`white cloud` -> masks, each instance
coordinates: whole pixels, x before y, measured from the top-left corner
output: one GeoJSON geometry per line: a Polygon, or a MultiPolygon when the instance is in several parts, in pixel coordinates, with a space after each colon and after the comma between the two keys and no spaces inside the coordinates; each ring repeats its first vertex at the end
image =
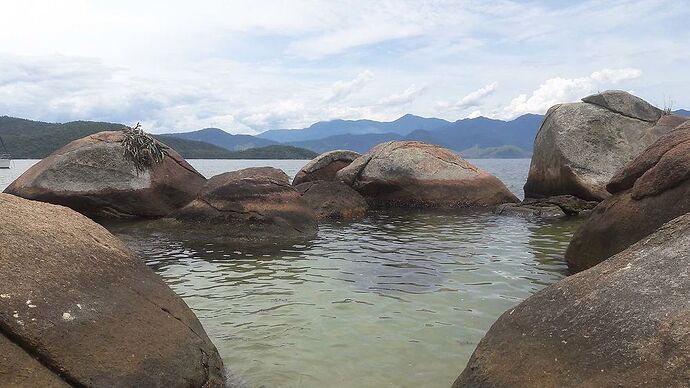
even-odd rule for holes
{"type": "Polygon", "coordinates": [[[334,83],[328,95],[325,100],[327,102],[331,102],[345,98],[361,89],[374,78],[374,74],[370,70],[366,70],[359,73],[354,79],[347,81],[338,81],[334,83]]]}
{"type": "Polygon", "coordinates": [[[436,104],[441,108],[450,109],[465,109],[481,105],[483,99],[488,96],[495,92],[498,84],[497,82],[493,82],[489,84],[471,92],[466,95],[457,102],[452,104],[445,101],[441,101],[436,104]]]}
{"type": "Polygon", "coordinates": [[[623,68],[621,69],[605,69],[594,72],[588,76],[576,78],[564,78],[558,77],[547,80],[529,95],[521,94],[514,98],[499,116],[503,118],[512,118],[527,113],[543,113],[554,104],[576,101],[585,96],[594,93],[599,89],[606,88],[624,81],[635,79],[641,76],[642,70],[631,68],[623,68]]]}
{"type": "Polygon", "coordinates": [[[465,117],[470,119],[475,118],[482,116],[482,112],[479,110],[474,110],[465,117]]]}
{"type": "Polygon", "coordinates": [[[403,91],[404,92],[392,94],[379,100],[378,104],[381,105],[393,106],[398,105],[403,105],[411,103],[416,98],[424,91],[426,87],[424,86],[417,87],[415,84],[413,84],[403,91]]]}

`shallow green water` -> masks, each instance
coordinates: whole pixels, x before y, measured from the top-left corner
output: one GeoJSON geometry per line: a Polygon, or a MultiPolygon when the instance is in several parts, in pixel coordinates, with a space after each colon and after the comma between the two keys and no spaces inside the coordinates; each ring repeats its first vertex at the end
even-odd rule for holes
{"type": "Polygon", "coordinates": [[[561,257],[575,226],[574,222],[540,223],[514,218],[498,217],[486,212],[376,212],[360,222],[321,225],[318,238],[306,245],[274,252],[244,252],[211,245],[196,246],[161,235],[152,235],[131,226],[122,231],[147,261],[194,310],[218,348],[230,373],[248,386],[353,387],[447,387],[461,371],[481,337],[501,313],[541,288],[562,278],[567,271],[561,257]]]}

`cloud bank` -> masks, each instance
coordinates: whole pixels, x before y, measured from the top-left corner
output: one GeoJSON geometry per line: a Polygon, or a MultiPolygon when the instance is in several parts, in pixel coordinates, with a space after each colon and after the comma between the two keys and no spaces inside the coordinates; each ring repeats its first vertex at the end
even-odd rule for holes
{"type": "Polygon", "coordinates": [[[30,0],[4,2],[0,9],[7,17],[0,30],[0,113],[47,121],[98,120],[131,123],[141,121],[153,132],[188,131],[214,125],[235,133],[254,133],[273,128],[295,128],[334,118],[392,120],[406,113],[454,119],[481,114],[508,119],[527,112],[542,113],[552,104],[576,100],[599,89],[618,88],[634,91],[657,106],[670,97],[678,108],[690,107],[686,87],[690,82],[690,56],[683,42],[690,41],[687,25],[690,9],[682,0],[592,1],[569,3],[504,1],[491,3],[479,2],[388,0],[377,2],[354,0],[348,2],[255,0],[186,2],[173,0],[165,3],[124,1],[116,2],[51,1],[30,0]]]}

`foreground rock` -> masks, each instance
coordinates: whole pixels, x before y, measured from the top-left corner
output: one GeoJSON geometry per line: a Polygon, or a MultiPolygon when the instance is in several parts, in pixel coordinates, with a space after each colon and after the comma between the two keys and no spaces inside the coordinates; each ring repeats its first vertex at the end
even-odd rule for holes
{"type": "Polygon", "coordinates": [[[499,179],[464,160],[456,154],[441,147],[420,142],[406,141],[394,141],[377,145],[368,152],[337,173],[337,178],[348,184],[363,195],[371,205],[379,207],[426,207],[447,208],[477,206],[488,206],[518,201],[499,179]]]}
{"type": "Polygon", "coordinates": [[[454,387],[553,387],[572,386],[595,387],[636,386],[663,387],[685,387],[690,380],[690,271],[690,215],[685,215],[668,223],[660,230],[608,260],[589,270],[569,277],[544,289],[503,314],[480,342],[465,369],[456,381],[454,387]]]}
{"type": "Polygon", "coordinates": [[[557,196],[549,197],[539,199],[529,198],[518,204],[511,203],[499,205],[494,212],[499,215],[518,216],[527,218],[550,219],[562,218],[568,216],[574,216],[589,215],[597,204],[597,201],[588,201],[569,195],[561,195],[557,196]]]}
{"type": "Polygon", "coordinates": [[[103,228],[85,217],[67,208],[23,199],[7,194],[0,194],[0,328],[0,368],[3,385],[44,386],[198,386],[219,387],[223,385],[224,371],[221,359],[198,320],[184,302],[118,240],[103,228]]]}
{"type": "Polygon", "coordinates": [[[305,165],[295,176],[293,180],[293,185],[314,181],[331,181],[336,179],[336,173],[341,169],[349,165],[357,158],[362,155],[356,152],[347,150],[336,150],[324,153],[318,156],[305,165]]]}
{"type": "Polygon", "coordinates": [[[305,201],[311,208],[319,219],[346,220],[364,217],[368,209],[368,205],[365,199],[356,191],[342,182],[336,181],[313,181],[300,184],[295,187],[302,196],[305,201]]]}
{"type": "Polygon", "coordinates": [[[571,268],[578,271],[591,267],[621,251],[637,241],[653,232],[666,222],[690,211],[690,120],[662,137],[613,177],[607,187],[613,195],[597,206],[589,219],[576,232],[566,252],[566,259],[571,268]]]}
{"type": "Polygon", "coordinates": [[[220,242],[240,242],[274,244],[302,241],[315,236],[317,231],[316,217],[297,191],[290,185],[288,176],[280,170],[269,167],[258,167],[220,174],[209,179],[198,195],[196,199],[170,216],[178,226],[190,231],[198,238],[211,239],[220,242]]]}
{"type": "Polygon", "coordinates": [[[542,197],[566,194],[589,200],[601,201],[609,196],[605,186],[614,174],[659,137],[679,124],[686,118],[670,115],[664,116],[661,111],[639,98],[622,91],[609,91],[583,98],[581,103],[559,104],[549,109],[535,139],[534,148],[528,179],[524,187],[526,197],[542,197]]]}
{"type": "Polygon", "coordinates": [[[130,160],[123,157],[123,151],[120,143],[123,137],[120,132],[101,132],[72,142],[57,151],[30,168],[9,186],[4,192],[26,198],[66,206],[95,219],[146,218],[162,217],[190,202],[206,180],[174,150],[168,149],[168,154],[162,162],[148,171],[137,173],[134,165],[130,160]]]}

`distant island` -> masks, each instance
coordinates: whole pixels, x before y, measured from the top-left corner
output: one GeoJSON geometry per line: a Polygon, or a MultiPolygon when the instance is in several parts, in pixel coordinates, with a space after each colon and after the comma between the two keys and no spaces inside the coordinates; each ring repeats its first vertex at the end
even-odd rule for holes
{"type": "MultiPolygon", "coordinates": [[[[452,122],[436,118],[428,118],[407,114],[394,121],[382,122],[371,120],[335,120],[318,122],[306,128],[269,130],[254,136],[231,134],[219,128],[206,128],[195,131],[154,135],[157,139],[178,151],[183,157],[191,159],[310,159],[321,153],[336,149],[347,149],[363,153],[378,143],[394,140],[415,140],[439,145],[452,150],[469,159],[480,158],[531,158],[533,143],[544,115],[526,114],[508,121],[480,117],[463,119],[452,122]]],[[[125,125],[116,123],[81,121],[62,123],[49,123],[0,115],[0,134],[13,158],[20,159],[43,158],[73,140],[102,131],[121,130],[125,125]]],[[[690,111],[681,109],[673,112],[679,115],[690,116],[690,111]]]]}

